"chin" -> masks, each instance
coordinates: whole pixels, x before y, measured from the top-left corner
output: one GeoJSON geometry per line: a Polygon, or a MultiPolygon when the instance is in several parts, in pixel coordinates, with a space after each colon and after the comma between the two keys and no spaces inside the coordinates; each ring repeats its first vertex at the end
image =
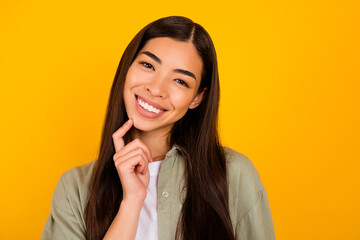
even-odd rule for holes
{"type": "Polygon", "coordinates": [[[159,130],[162,132],[168,130],[170,133],[172,126],[173,128],[173,124],[162,124],[155,120],[151,121],[145,120],[138,117],[139,118],[134,117],[133,119],[134,123],[133,125],[137,130],[145,132],[151,132],[149,131],[159,130]]]}
{"type": "Polygon", "coordinates": [[[134,121],[133,125],[137,130],[144,131],[149,131],[154,130],[154,124],[152,124],[148,122],[142,121],[142,120],[135,117],[133,117],[133,123],[134,121]]]}

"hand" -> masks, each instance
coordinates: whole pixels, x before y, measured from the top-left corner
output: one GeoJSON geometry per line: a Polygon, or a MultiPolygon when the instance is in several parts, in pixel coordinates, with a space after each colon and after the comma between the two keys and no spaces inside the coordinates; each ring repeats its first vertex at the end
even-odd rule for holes
{"type": "Polygon", "coordinates": [[[116,168],[122,185],[123,191],[123,201],[139,201],[142,203],[145,199],[149,182],[150,177],[148,167],[148,163],[152,161],[151,153],[148,147],[140,140],[136,139],[129,143],[125,146],[124,142],[123,137],[129,130],[133,124],[133,120],[129,119],[126,123],[117,130],[112,136],[116,153],[115,153],[113,157],[116,168]]]}

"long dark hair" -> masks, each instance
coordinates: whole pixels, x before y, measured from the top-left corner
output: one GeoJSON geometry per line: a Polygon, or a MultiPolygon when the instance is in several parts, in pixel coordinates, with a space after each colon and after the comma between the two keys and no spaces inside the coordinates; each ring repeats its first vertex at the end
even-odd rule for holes
{"type": "Polygon", "coordinates": [[[171,145],[175,144],[180,148],[185,160],[186,196],[181,212],[176,233],[176,238],[185,239],[235,239],[229,212],[227,172],[225,155],[219,141],[217,130],[217,125],[219,98],[219,82],[216,52],[211,39],[209,35],[202,26],[185,17],[173,16],[159,19],[145,26],[132,40],[127,47],[120,61],[111,90],[101,142],[99,155],[95,165],[92,182],[89,191],[89,198],[85,210],[86,234],[87,239],[92,240],[102,239],[107,231],[119,208],[123,193],[120,181],[113,160],[115,152],[112,135],[128,118],[126,112],[123,99],[124,84],[127,72],[138,53],[149,39],[160,37],[169,37],[182,41],[192,42],[196,48],[203,61],[203,69],[199,93],[205,89],[203,101],[197,108],[188,110],[184,117],[175,123],[168,140],[171,145]]]}

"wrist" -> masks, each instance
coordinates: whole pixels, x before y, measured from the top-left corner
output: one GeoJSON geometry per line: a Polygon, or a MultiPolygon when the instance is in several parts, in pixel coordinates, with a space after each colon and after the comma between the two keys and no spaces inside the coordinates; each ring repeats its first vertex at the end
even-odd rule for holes
{"type": "Polygon", "coordinates": [[[126,194],[126,192],[124,192],[123,198],[121,203],[126,203],[128,205],[136,205],[134,206],[140,205],[142,206],[144,202],[147,195],[147,191],[135,194],[126,194]]]}
{"type": "Polygon", "coordinates": [[[143,205],[144,201],[145,200],[139,199],[141,200],[128,199],[124,199],[121,201],[120,208],[127,208],[135,210],[139,210],[140,211],[143,205]]]}

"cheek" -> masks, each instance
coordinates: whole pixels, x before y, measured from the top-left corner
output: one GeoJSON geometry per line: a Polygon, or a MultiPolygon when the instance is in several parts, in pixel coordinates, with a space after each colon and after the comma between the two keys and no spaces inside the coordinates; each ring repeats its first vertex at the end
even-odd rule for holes
{"type": "Polygon", "coordinates": [[[135,84],[136,85],[138,77],[137,79],[136,75],[132,74],[133,73],[129,73],[126,78],[125,83],[125,88],[130,89],[128,88],[132,88],[135,84]]]}
{"type": "Polygon", "coordinates": [[[125,85],[126,86],[129,88],[131,88],[138,85],[143,82],[146,76],[145,76],[143,72],[139,71],[139,69],[135,66],[133,66],[129,68],[126,78],[125,85]]]}
{"type": "Polygon", "coordinates": [[[170,97],[173,104],[176,109],[185,111],[189,108],[190,104],[192,101],[192,92],[184,90],[184,91],[177,89],[173,89],[170,93],[170,97]]]}

